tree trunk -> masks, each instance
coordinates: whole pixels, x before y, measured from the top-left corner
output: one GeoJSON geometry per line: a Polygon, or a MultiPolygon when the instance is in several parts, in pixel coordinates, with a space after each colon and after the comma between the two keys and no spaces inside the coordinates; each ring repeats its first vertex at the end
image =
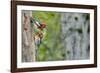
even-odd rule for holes
{"type": "Polygon", "coordinates": [[[35,49],[34,40],[32,36],[33,36],[32,33],[33,33],[30,21],[30,17],[32,17],[32,11],[24,11],[23,9],[22,14],[22,62],[31,62],[35,61],[35,49]]]}
{"type": "Polygon", "coordinates": [[[62,13],[61,21],[62,27],[62,32],[65,37],[66,35],[65,40],[66,41],[64,41],[66,45],[66,50],[65,48],[66,52],[65,50],[66,58],[68,60],[78,60],[85,59],[89,59],[89,55],[90,53],[89,49],[91,48],[89,48],[90,44],[89,31],[90,26],[89,28],[89,25],[90,24],[89,21],[88,17],[89,19],[89,14],[83,13],[62,13]]]}

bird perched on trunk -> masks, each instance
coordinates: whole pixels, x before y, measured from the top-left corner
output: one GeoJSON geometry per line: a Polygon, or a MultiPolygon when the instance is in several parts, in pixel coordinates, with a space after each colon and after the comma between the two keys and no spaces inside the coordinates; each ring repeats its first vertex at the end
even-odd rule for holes
{"type": "Polygon", "coordinates": [[[45,27],[46,29],[46,24],[45,23],[41,23],[38,21],[33,17],[32,18],[31,16],[30,21],[32,25],[33,29],[34,34],[33,32],[34,36],[32,37],[34,37],[35,45],[39,47],[41,43],[43,36],[43,31],[45,27]]]}

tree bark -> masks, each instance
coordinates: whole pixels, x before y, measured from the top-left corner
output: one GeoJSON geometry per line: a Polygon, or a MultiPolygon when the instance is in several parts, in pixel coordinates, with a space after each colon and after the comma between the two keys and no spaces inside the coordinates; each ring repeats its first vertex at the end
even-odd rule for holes
{"type": "Polygon", "coordinates": [[[34,62],[35,60],[35,48],[34,41],[32,33],[33,35],[33,33],[30,21],[30,17],[32,17],[32,11],[27,11],[23,10],[22,13],[22,62],[34,62]]]}
{"type": "Polygon", "coordinates": [[[62,13],[61,21],[62,27],[62,32],[65,37],[66,35],[65,40],[66,41],[64,41],[66,45],[65,49],[66,49],[65,53],[66,55],[66,59],[69,60],[78,60],[85,59],[89,59],[90,50],[89,52],[90,49],[89,47],[90,45],[90,39],[89,35],[90,35],[88,31],[90,27],[89,26],[90,22],[89,24],[89,19],[86,18],[89,16],[89,15],[85,13],[62,13]]]}

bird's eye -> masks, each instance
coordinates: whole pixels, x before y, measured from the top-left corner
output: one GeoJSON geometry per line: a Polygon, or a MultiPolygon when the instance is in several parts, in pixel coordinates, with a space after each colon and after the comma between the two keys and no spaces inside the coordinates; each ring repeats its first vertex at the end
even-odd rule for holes
{"type": "Polygon", "coordinates": [[[30,21],[32,23],[33,23],[31,19],[30,21]]]}

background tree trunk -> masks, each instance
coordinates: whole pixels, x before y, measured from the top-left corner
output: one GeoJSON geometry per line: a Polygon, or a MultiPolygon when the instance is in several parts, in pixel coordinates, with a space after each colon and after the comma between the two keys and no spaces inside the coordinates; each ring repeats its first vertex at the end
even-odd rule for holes
{"type": "Polygon", "coordinates": [[[89,45],[90,47],[90,38],[89,34],[90,36],[89,31],[90,33],[89,29],[90,31],[89,27],[90,29],[89,24],[90,24],[89,21],[89,14],[83,13],[62,13],[61,18],[62,30],[63,34],[65,37],[65,42],[64,40],[66,48],[65,50],[66,50],[65,52],[67,61],[68,60],[76,60],[80,59],[78,60],[83,59],[89,59],[90,50],[89,45]]]}

